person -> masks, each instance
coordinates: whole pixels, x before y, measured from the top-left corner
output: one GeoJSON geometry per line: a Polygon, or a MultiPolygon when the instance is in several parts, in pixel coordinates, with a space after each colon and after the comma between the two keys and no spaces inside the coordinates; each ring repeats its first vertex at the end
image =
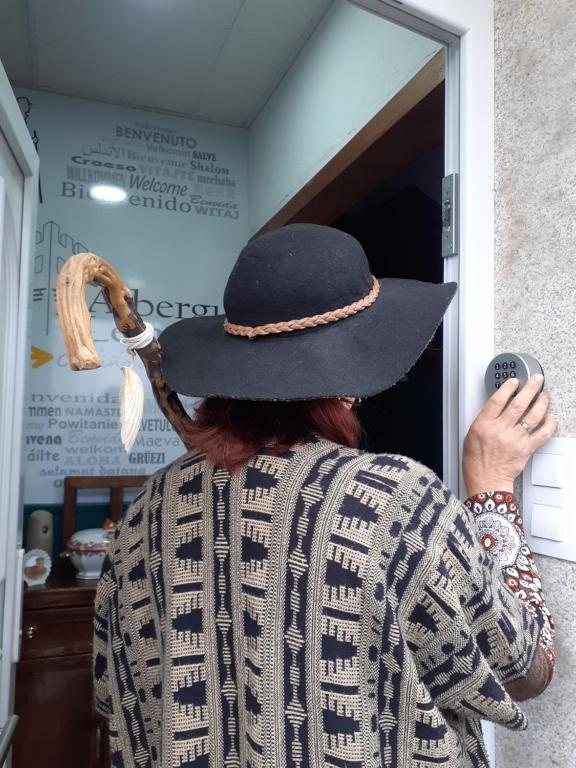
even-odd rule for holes
{"type": "Polygon", "coordinates": [[[488,766],[480,719],[521,730],[528,724],[518,701],[538,695],[549,684],[554,668],[553,628],[512,486],[531,454],[553,434],[556,424],[540,379],[532,379],[514,396],[517,383],[509,379],[486,404],[469,431],[464,445],[463,472],[469,498],[462,504],[429,469],[404,456],[364,452],[358,448],[360,433],[354,402],[391,386],[411,368],[433,335],[455,291],[454,284],[434,285],[409,280],[372,278],[362,246],[352,236],[328,227],[297,223],[255,238],[242,250],[223,295],[226,315],[178,321],[162,333],[163,375],[177,392],[202,398],[188,431],[188,453],[148,480],[117,531],[96,594],[94,669],[97,712],[108,718],[112,766],[299,768],[414,768],[488,766]]]}

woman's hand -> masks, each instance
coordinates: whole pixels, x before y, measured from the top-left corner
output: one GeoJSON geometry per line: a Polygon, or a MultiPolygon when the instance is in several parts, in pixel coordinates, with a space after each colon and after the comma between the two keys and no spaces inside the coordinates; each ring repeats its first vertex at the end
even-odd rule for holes
{"type": "Polygon", "coordinates": [[[535,375],[529,380],[516,397],[512,397],[518,385],[518,379],[508,379],[488,401],[471,426],[464,442],[463,457],[463,474],[469,496],[489,490],[513,491],[514,480],[522,472],[533,453],[553,436],[557,425],[556,417],[549,412],[550,398],[548,391],[538,394],[543,380],[541,375],[535,375]]]}

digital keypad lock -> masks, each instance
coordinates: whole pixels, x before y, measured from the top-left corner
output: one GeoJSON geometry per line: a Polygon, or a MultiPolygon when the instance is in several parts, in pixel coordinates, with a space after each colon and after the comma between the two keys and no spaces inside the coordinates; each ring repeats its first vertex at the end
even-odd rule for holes
{"type": "Polygon", "coordinates": [[[533,374],[544,374],[543,370],[539,362],[535,358],[528,354],[524,353],[512,353],[506,352],[498,355],[491,361],[486,370],[485,381],[486,393],[490,396],[501,387],[506,380],[515,378],[519,380],[519,385],[516,391],[517,393],[533,374]]]}

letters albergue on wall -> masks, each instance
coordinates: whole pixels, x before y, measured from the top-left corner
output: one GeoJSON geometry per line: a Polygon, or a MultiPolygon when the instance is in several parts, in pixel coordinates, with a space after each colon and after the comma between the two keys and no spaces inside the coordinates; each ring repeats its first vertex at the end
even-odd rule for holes
{"type": "Polygon", "coordinates": [[[143,425],[131,455],[124,454],[119,435],[118,391],[121,381],[120,365],[130,364],[101,291],[89,286],[86,302],[92,318],[93,336],[103,364],[100,370],[73,373],[69,370],[55,314],[55,284],[59,270],[71,254],[91,250],[112,263],[132,290],[138,310],[159,332],[168,324],[182,318],[221,314],[223,289],[234,260],[247,239],[245,131],[238,129],[20,89],[17,94],[41,158],[41,196],[31,302],[30,343],[31,351],[25,420],[25,502],[35,504],[62,502],[62,480],[67,475],[150,474],[183,452],[183,446],[156,406],[147,384],[143,425]],[[120,205],[101,204],[89,195],[93,184],[112,184],[126,191],[126,200],[120,205]]]}

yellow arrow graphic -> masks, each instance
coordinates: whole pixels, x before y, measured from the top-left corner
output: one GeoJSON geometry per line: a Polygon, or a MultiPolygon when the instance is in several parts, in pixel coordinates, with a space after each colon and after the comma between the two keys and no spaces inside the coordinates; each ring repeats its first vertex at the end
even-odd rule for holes
{"type": "Polygon", "coordinates": [[[38,368],[52,360],[54,356],[50,353],[46,351],[32,345],[31,348],[31,352],[32,368],[38,368]]]}

